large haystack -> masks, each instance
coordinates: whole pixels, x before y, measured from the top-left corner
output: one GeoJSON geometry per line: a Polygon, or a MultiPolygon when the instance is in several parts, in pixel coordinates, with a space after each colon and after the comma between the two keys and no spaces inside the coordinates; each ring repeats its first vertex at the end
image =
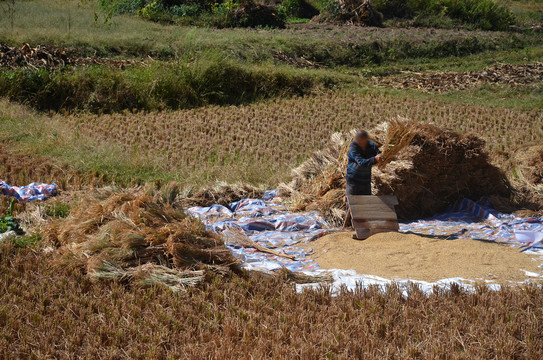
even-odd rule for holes
{"type": "Polygon", "coordinates": [[[237,269],[238,262],[217,235],[206,231],[203,224],[197,219],[187,216],[181,208],[171,204],[163,193],[155,194],[149,190],[137,190],[117,192],[106,189],[94,192],[81,200],[77,206],[66,219],[59,220],[48,225],[44,232],[46,239],[59,247],[60,261],[84,267],[87,274],[93,278],[114,278],[146,284],[161,283],[177,290],[188,284],[193,284],[203,279],[203,271],[209,269],[222,272],[237,269]]]}
{"type": "MultiPolygon", "coordinates": [[[[509,185],[503,173],[490,163],[488,155],[484,150],[484,141],[473,134],[463,135],[431,125],[415,123],[408,123],[414,135],[408,146],[397,154],[395,160],[390,162],[384,169],[374,168],[373,191],[375,195],[395,194],[399,200],[397,211],[399,216],[404,219],[412,219],[426,217],[442,211],[455,200],[466,197],[474,199],[492,195],[509,196],[509,185]]],[[[347,160],[347,149],[353,134],[336,134],[332,135],[328,148],[313,154],[305,163],[293,170],[293,179],[290,184],[281,186],[283,196],[287,196],[293,208],[297,210],[311,209],[320,210],[331,224],[340,225],[345,214],[345,207],[343,194],[345,183],[344,176],[347,160]]],[[[385,144],[387,137],[386,127],[380,126],[370,132],[379,145],[385,144]]]]}

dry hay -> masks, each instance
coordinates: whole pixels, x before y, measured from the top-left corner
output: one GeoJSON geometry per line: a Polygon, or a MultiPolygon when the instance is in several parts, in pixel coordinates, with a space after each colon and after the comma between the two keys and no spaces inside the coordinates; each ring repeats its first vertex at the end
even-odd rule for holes
{"type": "Polygon", "coordinates": [[[404,148],[410,145],[416,133],[412,129],[416,126],[405,119],[398,117],[398,118],[390,120],[386,128],[386,138],[382,148],[381,147],[382,155],[381,159],[377,166],[381,170],[385,169],[386,165],[390,163],[404,148]]]}
{"type": "Polygon", "coordinates": [[[104,184],[107,180],[103,175],[93,172],[83,173],[72,168],[72,166],[65,164],[59,164],[53,159],[37,155],[33,155],[15,152],[9,149],[9,144],[0,145],[0,160],[1,180],[5,181],[12,186],[23,186],[33,182],[48,183],[55,183],[63,190],[70,188],[78,189],[85,185],[99,186],[104,184]]]}
{"type": "Polygon", "coordinates": [[[279,14],[277,8],[273,6],[257,3],[251,0],[243,2],[243,3],[230,11],[229,18],[231,25],[237,27],[247,27],[268,26],[282,28],[286,25],[279,14]]]}
{"type": "Polygon", "coordinates": [[[328,21],[336,23],[342,23],[354,25],[366,26],[383,27],[383,15],[373,7],[369,0],[337,0],[339,11],[336,13],[323,15],[317,20],[322,21],[328,21]]]}
{"type": "Polygon", "coordinates": [[[0,43],[0,67],[5,67],[14,69],[19,68],[29,68],[34,69],[41,68],[52,69],[70,65],[78,66],[99,65],[106,65],[114,67],[124,68],[125,66],[135,64],[135,61],[127,60],[117,60],[94,57],[79,57],[75,48],[60,48],[44,45],[40,45],[33,47],[26,43],[19,48],[7,46],[6,44],[0,43]]]}
{"type": "Polygon", "coordinates": [[[199,206],[210,206],[214,204],[219,204],[225,206],[245,198],[261,198],[263,195],[265,190],[261,187],[257,187],[247,184],[229,184],[225,182],[218,182],[210,186],[202,188],[193,194],[189,194],[179,201],[184,207],[199,206]]]}
{"type": "Polygon", "coordinates": [[[510,158],[504,163],[508,166],[513,169],[510,175],[511,182],[515,185],[516,193],[516,204],[540,215],[543,210],[543,145],[539,144],[537,145],[529,145],[520,147],[516,149],[510,154],[510,158]]]}
{"type": "Polygon", "coordinates": [[[114,278],[130,281],[134,280],[139,284],[162,283],[175,290],[199,281],[203,278],[202,270],[211,270],[222,272],[237,270],[238,262],[217,235],[206,231],[204,226],[198,219],[187,216],[181,208],[165,200],[164,192],[159,193],[149,189],[136,189],[119,192],[107,188],[93,191],[82,199],[66,219],[53,221],[45,227],[43,233],[46,241],[60,247],[58,253],[60,263],[74,264],[83,268],[90,277],[95,279],[114,278]]]}
{"type": "MultiPolygon", "coordinates": [[[[476,199],[482,196],[498,195],[508,198],[510,194],[509,184],[504,174],[496,167],[491,164],[488,155],[484,149],[484,141],[472,134],[462,135],[433,125],[410,123],[412,140],[383,170],[375,168],[373,179],[373,195],[395,194],[398,198],[397,214],[404,219],[414,219],[432,215],[443,210],[454,201],[466,197],[476,199]]],[[[347,161],[347,149],[352,138],[351,134],[333,134],[327,148],[314,153],[307,161],[293,171],[293,178],[290,184],[281,185],[281,194],[294,210],[319,210],[331,224],[338,226],[342,224],[345,213],[344,187],[345,183],[344,177],[347,161]]],[[[386,144],[387,133],[382,125],[370,132],[377,144],[386,144]]]]}
{"type": "Polygon", "coordinates": [[[501,84],[517,87],[532,85],[539,85],[543,80],[543,63],[535,63],[531,64],[518,65],[504,64],[495,65],[480,71],[462,72],[438,72],[408,73],[402,76],[397,76],[378,78],[372,80],[378,85],[402,89],[411,88],[427,91],[433,91],[442,92],[452,90],[462,90],[481,85],[482,83],[501,84]]]}

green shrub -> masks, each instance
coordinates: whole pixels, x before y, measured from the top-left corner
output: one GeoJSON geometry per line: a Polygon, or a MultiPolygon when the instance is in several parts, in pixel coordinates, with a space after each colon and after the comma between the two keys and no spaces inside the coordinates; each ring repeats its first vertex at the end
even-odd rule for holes
{"type": "Polygon", "coordinates": [[[515,19],[513,14],[509,8],[500,4],[494,0],[373,0],[374,7],[384,15],[385,19],[400,18],[411,19],[415,19],[415,25],[437,26],[444,25],[451,26],[455,23],[462,24],[467,27],[488,30],[507,30],[509,26],[515,23],[515,19]]]}
{"type": "Polygon", "coordinates": [[[193,4],[184,4],[176,5],[170,8],[170,14],[174,17],[192,17],[200,15],[205,9],[201,5],[196,3],[191,3],[193,4]]]}
{"type": "Polygon", "coordinates": [[[11,241],[15,247],[20,248],[22,248],[34,246],[39,243],[42,239],[40,235],[38,234],[34,234],[32,235],[18,236],[12,239],[11,241]]]}
{"type": "Polygon", "coordinates": [[[143,109],[148,110],[168,108],[191,108],[211,104],[221,105],[246,103],[257,99],[286,94],[305,94],[314,84],[310,76],[287,74],[277,71],[254,71],[239,63],[227,61],[223,59],[210,59],[194,62],[158,63],[146,66],[135,66],[122,70],[98,66],[60,71],[30,70],[0,70],[0,96],[6,96],[13,100],[29,104],[41,110],[81,109],[96,112],[111,112],[126,109],[143,109]]]}
{"type": "Polygon", "coordinates": [[[56,203],[51,203],[46,206],[45,210],[45,214],[48,216],[55,218],[65,218],[69,215],[70,211],[70,206],[67,204],[60,202],[54,202],[56,203]]]}
{"type": "Polygon", "coordinates": [[[137,11],[138,16],[150,20],[154,21],[158,21],[167,19],[166,9],[160,0],[156,0],[151,2],[141,9],[137,11]]]}
{"type": "Polygon", "coordinates": [[[15,202],[14,198],[11,202],[7,212],[5,216],[0,216],[0,233],[4,233],[9,231],[13,231],[18,234],[24,233],[20,227],[17,219],[13,217],[13,211],[15,202]]]}

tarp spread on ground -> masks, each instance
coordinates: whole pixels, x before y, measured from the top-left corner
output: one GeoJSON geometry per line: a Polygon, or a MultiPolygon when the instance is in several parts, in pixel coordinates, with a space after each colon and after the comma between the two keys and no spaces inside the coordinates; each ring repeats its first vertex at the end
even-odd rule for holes
{"type": "Polygon", "coordinates": [[[289,213],[285,206],[273,202],[276,191],[266,192],[263,199],[246,199],[232,203],[228,207],[216,204],[208,207],[191,207],[187,211],[190,215],[198,217],[202,220],[208,229],[223,234],[227,245],[237,257],[243,261],[243,267],[247,269],[266,271],[271,271],[284,267],[292,271],[309,271],[319,269],[318,265],[308,257],[311,255],[298,244],[310,242],[332,230],[326,222],[317,212],[289,213]],[[264,247],[276,251],[279,255],[263,252],[257,249],[243,246],[238,243],[233,235],[233,231],[240,231],[251,240],[264,247]]]}
{"type": "Polygon", "coordinates": [[[20,201],[26,201],[43,200],[51,196],[56,195],[58,189],[58,185],[54,184],[32,183],[26,186],[19,187],[15,186],[11,186],[4,181],[0,180],[0,195],[11,196],[16,198],[20,201]]]}
{"type": "MultiPolygon", "coordinates": [[[[246,199],[233,203],[229,206],[215,205],[208,207],[192,207],[187,210],[189,214],[200,218],[209,229],[224,235],[227,245],[237,257],[243,261],[243,267],[250,270],[271,271],[284,267],[292,271],[302,271],[308,274],[318,274],[328,271],[334,276],[334,285],[345,285],[353,289],[358,281],[367,284],[388,284],[391,280],[369,275],[361,275],[349,270],[323,270],[309,257],[311,251],[308,247],[302,248],[299,244],[308,243],[329,232],[334,231],[317,212],[289,213],[284,206],[274,202],[275,191],[270,191],[261,199],[246,199]],[[276,254],[263,252],[253,247],[247,247],[237,242],[232,235],[232,231],[242,231],[244,235],[265,248],[272,249],[276,254]]],[[[519,234],[526,232],[543,236],[543,218],[519,218],[494,211],[486,200],[476,204],[467,198],[452,205],[447,212],[429,219],[400,224],[400,231],[446,238],[472,238],[506,243],[534,252],[543,252],[543,244],[523,241],[519,234]]],[[[435,285],[447,285],[458,281],[470,287],[470,280],[456,278],[430,283],[419,281],[413,281],[429,291],[435,285]]],[[[532,238],[537,242],[537,236],[532,238]]]]}
{"type": "Polygon", "coordinates": [[[505,243],[521,248],[525,251],[530,251],[534,252],[543,251],[543,244],[540,239],[543,234],[543,217],[521,218],[495,211],[491,206],[489,200],[483,199],[477,203],[466,198],[451,205],[446,212],[428,219],[408,223],[400,224],[400,231],[441,237],[454,238],[479,239],[505,243]]]}

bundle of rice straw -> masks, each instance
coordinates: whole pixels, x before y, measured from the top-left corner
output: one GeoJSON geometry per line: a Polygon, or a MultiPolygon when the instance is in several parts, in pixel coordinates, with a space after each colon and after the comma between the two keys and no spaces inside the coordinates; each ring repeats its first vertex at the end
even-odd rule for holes
{"type": "Polygon", "coordinates": [[[409,146],[416,133],[413,130],[413,125],[406,119],[399,117],[398,118],[390,120],[387,125],[386,138],[385,142],[381,150],[382,151],[381,160],[378,164],[378,168],[382,170],[406,147],[409,146]]]}
{"type": "Polygon", "coordinates": [[[120,191],[104,189],[94,191],[82,199],[68,217],[50,223],[44,230],[45,240],[60,247],[58,253],[60,262],[80,266],[90,276],[97,279],[114,278],[125,280],[137,280],[137,284],[148,284],[161,283],[171,288],[179,289],[186,285],[198,283],[203,277],[201,270],[225,271],[237,271],[239,263],[217,234],[206,231],[204,226],[198,219],[185,215],[183,209],[168,201],[169,196],[166,191],[158,192],[148,189],[136,189],[120,191]]]}
{"type": "Polygon", "coordinates": [[[246,198],[259,198],[263,196],[265,189],[247,184],[237,183],[239,184],[229,184],[225,182],[217,182],[217,183],[199,190],[196,193],[187,195],[181,200],[181,204],[185,207],[198,206],[209,206],[216,204],[227,206],[231,203],[246,198]]]}
{"type": "MultiPolygon", "coordinates": [[[[539,144],[528,144],[518,147],[507,153],[499,154],[506,157],[502,161],[503,165],[511,169],[509,176],[511,182],[515,188],[515,196],[513,200],[513,204],[517,209],[522,208],[526,209],[528,216],[538,216],[543,213],[543,145],[539,144]]],[[[510,202],[505,201],[501,206],[506,208],[511,206],[510,202]]]]}

